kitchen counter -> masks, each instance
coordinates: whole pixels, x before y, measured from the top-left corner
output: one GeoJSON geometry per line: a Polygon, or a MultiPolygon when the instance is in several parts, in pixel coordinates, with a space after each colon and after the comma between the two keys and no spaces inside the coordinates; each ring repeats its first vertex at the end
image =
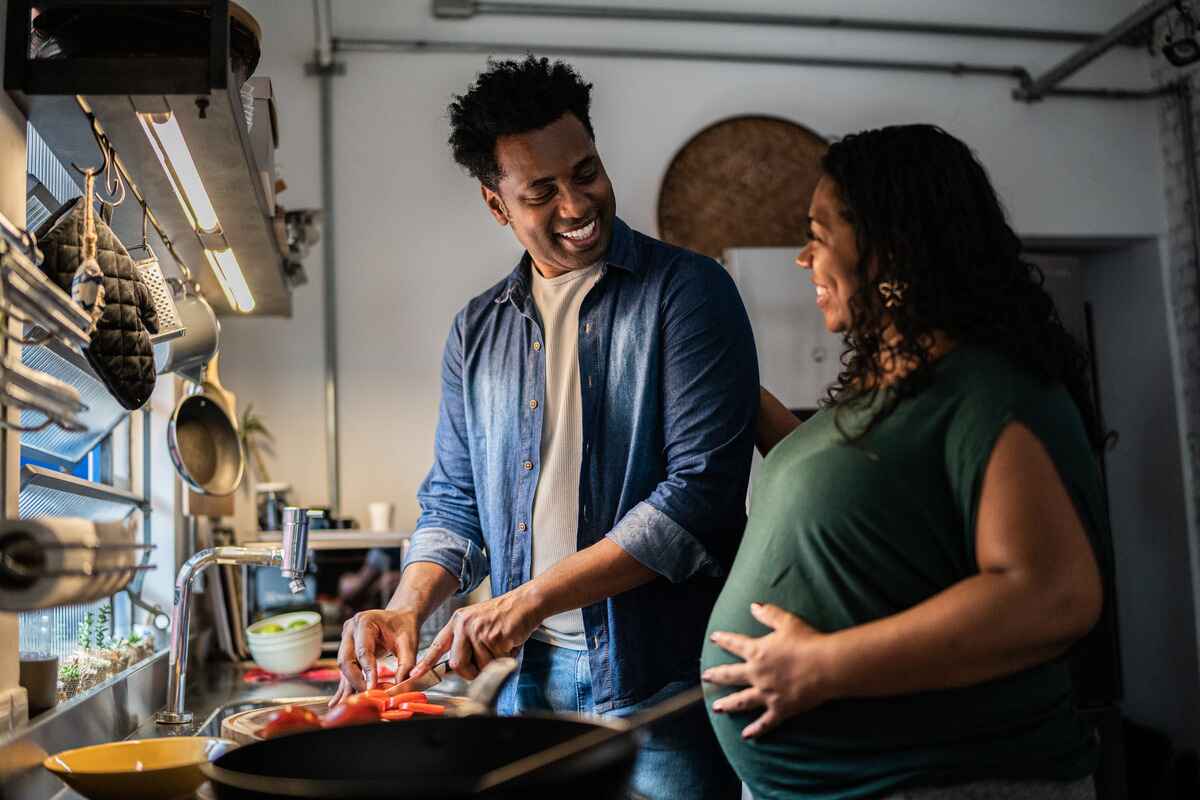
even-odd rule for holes
{"type": "MultiPolygon", "coordinates": [[[[95,689],[87,695],[43,715],[0,745],[0,797],[52,798],[56,800],[83,800],[80,796],[39,765],[45,754],[120,739],[140,739],[170,736],[219,735],[221,719],[246,708],[246,704],[265,704],[277,699],[332,694],[337,683],[286,679],[268,683],[249,684],[241,678],[250,665],[216,662],[193,665],[188,672],[186,706],[194,715],[194,722],[187,725],[159,725],[152,714],[165,705],[166,652],[162,652],[151,661],[95,689]]],[[[197,798],[212,798],[211,794],[200,792],[197,798]]]]}

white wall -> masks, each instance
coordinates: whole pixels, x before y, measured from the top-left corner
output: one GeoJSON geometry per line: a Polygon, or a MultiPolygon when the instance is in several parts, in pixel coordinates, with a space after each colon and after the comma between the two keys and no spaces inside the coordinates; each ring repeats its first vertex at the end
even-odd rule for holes
{"type": "MultiPolygon", "coordinates": [[[[479,203],[477,187],[449,160],[445,108],[451,94],[465,89],[485,62],[477,56],[358,54],[341,55],[347,73],[335,80],[335,157],[341,422],[342,511],[364,519],[368,501],[395,500],[401,528],[416,519],[414,492],[429,465],[436,414],[440,352],[452,314],[471,296],[510,271],[520,252],[509,233],[495,226],[479,203]]],[[[1028,106],[1010,100],[1010,80],[808,68],[582,58],[572,60],[594,88],[593,115],[599,147],[616,187],[619,213],[635,227],[653,234],[658,184],[672,154],[703,126],[730,115],[765,112],[790,118],[830,137],[891,122],[938,122],[977,148],[1022,235],[1160,235],[1165,224],[1154,110],[1149,104],[1060,99],[1028,106]]],[[[1073,50],[1069,45],[743,27],[482,17],[468,22],[434,21],[424,0],[334,2],[335,35],[581,44],[964,61],[1022,65],[1037,74],[1073,50]]],[[[322,408],[323,353],[321,260],[316,252],[307,262],[310,284],[296,291],[292,320],[225,320],[222,377],[243,403],[252,401],[278,437],[271,477],[296,485],[295,500],[319,505],[327,500],[322,408]]],[[[302,71],[312,52],[313,20],[307,3],[247,0],[264,29],[264,56],[257,74],[271,76],[279,99],[281,138],[279,157],[290,188],[280,199],[289,207],[320,205],[317,82],[302,71]]],[[[806,2],[805,12],[1096,30],[1106,29],[1137,5],[1129,0],[987,3],[922,0],[907,2],[806,2]]],[[[1148,66],[1144,52],[1124,50],[1107,55],[1072,82],[1077,85],[1146,86],[1148,66]]],[[[794,12],[790,0],[747,3],[658,0],[641,5],[794,12]]],[[[239,522],[253,525],[248,501],[239,503],[239,522]]]]}

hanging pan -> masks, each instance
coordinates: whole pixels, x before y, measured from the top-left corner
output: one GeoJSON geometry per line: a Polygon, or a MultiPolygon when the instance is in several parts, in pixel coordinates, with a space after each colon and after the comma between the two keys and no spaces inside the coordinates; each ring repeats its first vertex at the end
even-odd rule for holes
{"type": "Polygon", "coordinates": [[[241,482],[245,468],[245,460],[232,409],[227,409],[218,384],[214,382],[216,365],[214,360],[205,370],[205,379],[200,386],[179,401],[168,425],[168,445],[170,454],[178,473],[184,482],[196,492],[207,495],[224,496],[232,494],[241,482]]]}

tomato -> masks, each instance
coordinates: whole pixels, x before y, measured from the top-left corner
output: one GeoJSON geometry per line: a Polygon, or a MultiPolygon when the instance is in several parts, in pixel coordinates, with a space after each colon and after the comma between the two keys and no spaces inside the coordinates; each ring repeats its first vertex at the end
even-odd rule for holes
{"type": "Polygon", "coordinates": [[[321,723],[321,727],[329,728],[373,723],[379,721],[381,715],[374,704],[358,704],[344,703],[336,706],[329,712],[325,716],[321,723]]]}
{"type": "Polygon", "coordinates": [[[378,695],[374,695],[367,692],[352,695],[345,700],[342,704],[351,705],[364,705],[375,708],[377,711],[381,712],[387,709],[388,701],[386,694],[378,695]]]}
{"type": "Polygon", "coordinates": [[[423,692],[405,692],[388,697],[388,710],[394,710],[398,709],[400,703],[409,702],[428,703],[428,696],[423,692]]]}
{"type": "Polygon", "coordinates": [[[390,710],[382,713],[380,718],[386,721],[398,721],[410,719],[414,716],[414,712],[402,710],[390,710]]]}
{"type": "Polygon", "coordinates": [[[282,735],[317,729],[321,726],[319,718],[311,710],[288,705],[274,711],[267,717],[266,724],[261,731],[262,736],[267,739],[282,735]]]}
{"type": "Polygon", "coordinates": [[[396,710],[410,711],[416,714],[439,716],[445,713],[444,707],[435,704],[415,702],[402,702],[397,705],[396,710]]]}

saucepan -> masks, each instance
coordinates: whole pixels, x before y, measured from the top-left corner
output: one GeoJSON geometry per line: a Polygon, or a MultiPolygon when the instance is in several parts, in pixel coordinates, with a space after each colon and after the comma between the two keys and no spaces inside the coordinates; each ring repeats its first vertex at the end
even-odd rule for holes
{"type": "Polygon", "coordinates": [[[484,714],[449,716],[312,731],[253,743],[229,752],[202,768],[219,800],[279,800],[283,798],[521,798],[553,796],[556,792],[569,792],[572,798],[625,798],[643,727],[701,700],[698,687],[628,721],[588,716],[552,714],[503,717],[484,714]]]}

